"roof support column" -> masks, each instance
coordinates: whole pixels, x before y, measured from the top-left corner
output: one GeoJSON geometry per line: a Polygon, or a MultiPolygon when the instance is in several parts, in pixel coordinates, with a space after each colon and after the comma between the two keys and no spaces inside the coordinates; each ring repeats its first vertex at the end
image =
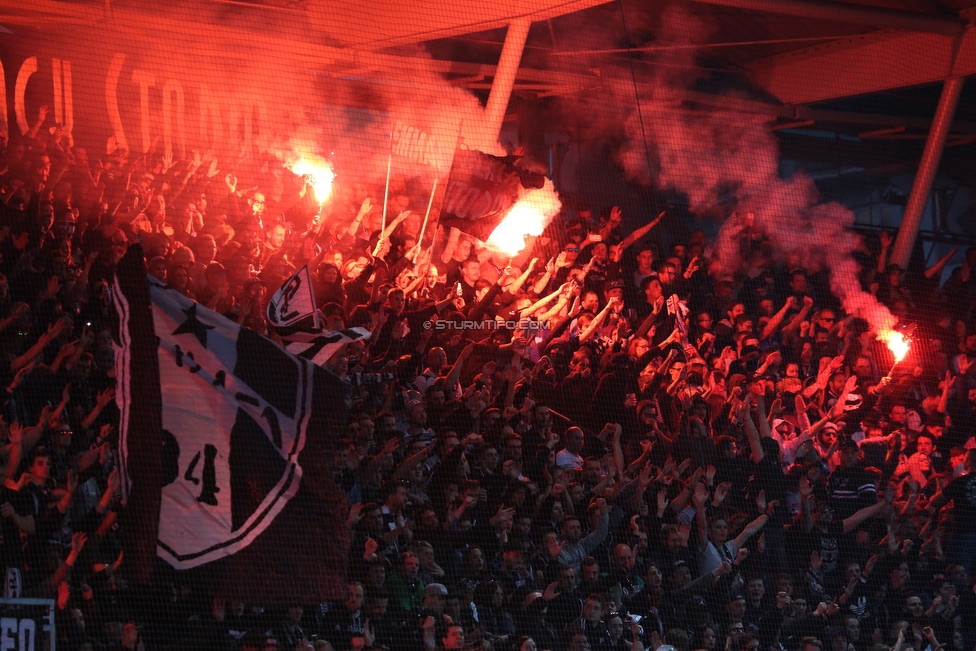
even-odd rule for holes
{"type": "Polygon", "coordinates": [[[485,121],[487,133],[493,141],[497,141],[505,116],[531,23],[530,18],[518,18],[510,23],[508,27],[505,40],[498,64],[485,110],[485,121]]]}
{"type": "Polygon", "coordinates": [[[950,77],[945,82],[914,181],[890,259],[890,263],[899,265],[903,270],[907,268],[928,199],[937,171],[965,79],[961,77],[950,77]]]}

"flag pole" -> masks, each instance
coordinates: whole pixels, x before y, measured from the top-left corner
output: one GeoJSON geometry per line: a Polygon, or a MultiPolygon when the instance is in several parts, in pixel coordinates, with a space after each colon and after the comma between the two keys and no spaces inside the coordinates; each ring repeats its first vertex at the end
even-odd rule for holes
{"type": "Polygon", "coordinates": [[[435,177],[426,212],[425,216],[417,243],[419,245],[421,245],[425,234],[432,205],[437,188],[439,178],[435,177]]]}
{"type": "MultiPolygon", "coordinates": [[[[457,149],[461,146],[463,131],[463,119],[460,119],[458,127],[458,131],[455,144],[455,147],[451,153],[451,160],[448,166],[448,181],[450,181],[450,174],[456,154],[457,149]]],[[[429,248],[428,256],[432,256],[434,248],[436,244],[436,230],[429,248]]],[[[427,215],[429,216],[434,195],[434,192],[432,191],[427,211],[427,215]]],[[[436,189],[438,178],[435,178],[434,189],[436,189]]],[[[427,219],[425,216],[424,229],[426,229],[427,219]]],[[[417,244],[422,244],[422,234],[420,239],[417,244]]],[[[440,213],[438,216],[438,226],[440,221],[440,213]]]]}
{"type": "Polygon", "coordinates": [[[313,314],[313,327],[315,331],[321,331],[321,323],[319,319],[319,310],[315,300],[314,285],[312,274],[312,268],[310,262],[305,265],[312,302],[313,314]]]}
{"type": "Polygon", "coordinates": [[[385,232],[387,221],[386,222],[388,198],[392,163],[392,152],[393,122],[391,121],[390,137],[389,144],[388,163],[384,196],[384,200],[382,216],[381,239],[384,232],[385,232]]]}

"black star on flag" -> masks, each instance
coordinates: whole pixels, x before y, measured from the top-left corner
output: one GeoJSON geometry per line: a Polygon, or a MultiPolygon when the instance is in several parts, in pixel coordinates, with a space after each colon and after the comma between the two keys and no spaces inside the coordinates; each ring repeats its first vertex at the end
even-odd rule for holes
{"type": "Polygon", "coordinates": [[[175,335],[184,334],[193,334],[206,349],[207,345],[207,331],[214,329],[214,326],[206,325],[197,318],[197,304],[195,303],[187,309],[182,310],[188,318],[171,334],[175,335]]]}

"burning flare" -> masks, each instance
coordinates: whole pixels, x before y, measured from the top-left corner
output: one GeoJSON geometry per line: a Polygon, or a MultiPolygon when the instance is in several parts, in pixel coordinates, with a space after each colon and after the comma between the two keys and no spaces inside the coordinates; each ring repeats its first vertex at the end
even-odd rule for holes
{"type": "Polygon", "coordinates": [[[312,154],[301,156],[297,161],[287,166],[294,174],[308,177],[315,193],[316,198],[320,206],[325,203],[331,193],[333,181],[335,177],[331,164],[321,157],[312,154]]]}
{"type": "Polygon", "coordinates": [[[892,330],[883,330],[878,336],[887,346],[894,356],[896,364],[901,362],[907,354],[909,350],[909,345],[902,333],[892,330]]]}
{"type": "Polygon", "coordinates": [[[543,188],[529,191],[518,200],[488,238],[487,245],[512,257],[517,255],[526,247],[525,237],[541,235],[550,221],[560,211],[561,203],[551,181],[547,179],[543,188]]]}

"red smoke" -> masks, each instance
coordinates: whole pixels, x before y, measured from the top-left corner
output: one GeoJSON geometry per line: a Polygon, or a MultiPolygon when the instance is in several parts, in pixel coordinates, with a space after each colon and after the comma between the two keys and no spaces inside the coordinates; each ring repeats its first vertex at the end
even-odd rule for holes
{"type": "MultiPolygon", "coordinates": [[[[831,290],[839,297],[846,311],[866,319],[877,333],[890,329],[897,320],[876,298],[862,289],[858,276],[860,270],[852,254],[857,244],[853,231],[854,214],[840,203],[823,203],[812,179],[800,171],[786,180],[779,175],[779,145],[768,127],[769,117],[736,109],[735,104],[717,110],[712,104],[696,110],[689,110],[689,86],[704,73],[696,66],[696,47],[710,34],[707,26],[681,6],[674,4],[664,10],[656,44],[678,46],[662,52],[652,66],[640,65],[637,79],[641,110],[638,114],[629,68],[606,76],[617,106],[633,107],[623,122],[624,142],[616,156],[630,178],[687,194],[690,210],[698,215],[715,214],[719,205],[727,215],[730,203],[740,213],[754,213],[751,230],[768,238],[774,256],[782,260],[795,253],[809,271],[825,267],[829,270],[831,290]]],[[[743,217],[725,220],[716,242],[712,274],[729,277],[743,270],[749,261],[741,259],[738,245],[743,217]]]]}

